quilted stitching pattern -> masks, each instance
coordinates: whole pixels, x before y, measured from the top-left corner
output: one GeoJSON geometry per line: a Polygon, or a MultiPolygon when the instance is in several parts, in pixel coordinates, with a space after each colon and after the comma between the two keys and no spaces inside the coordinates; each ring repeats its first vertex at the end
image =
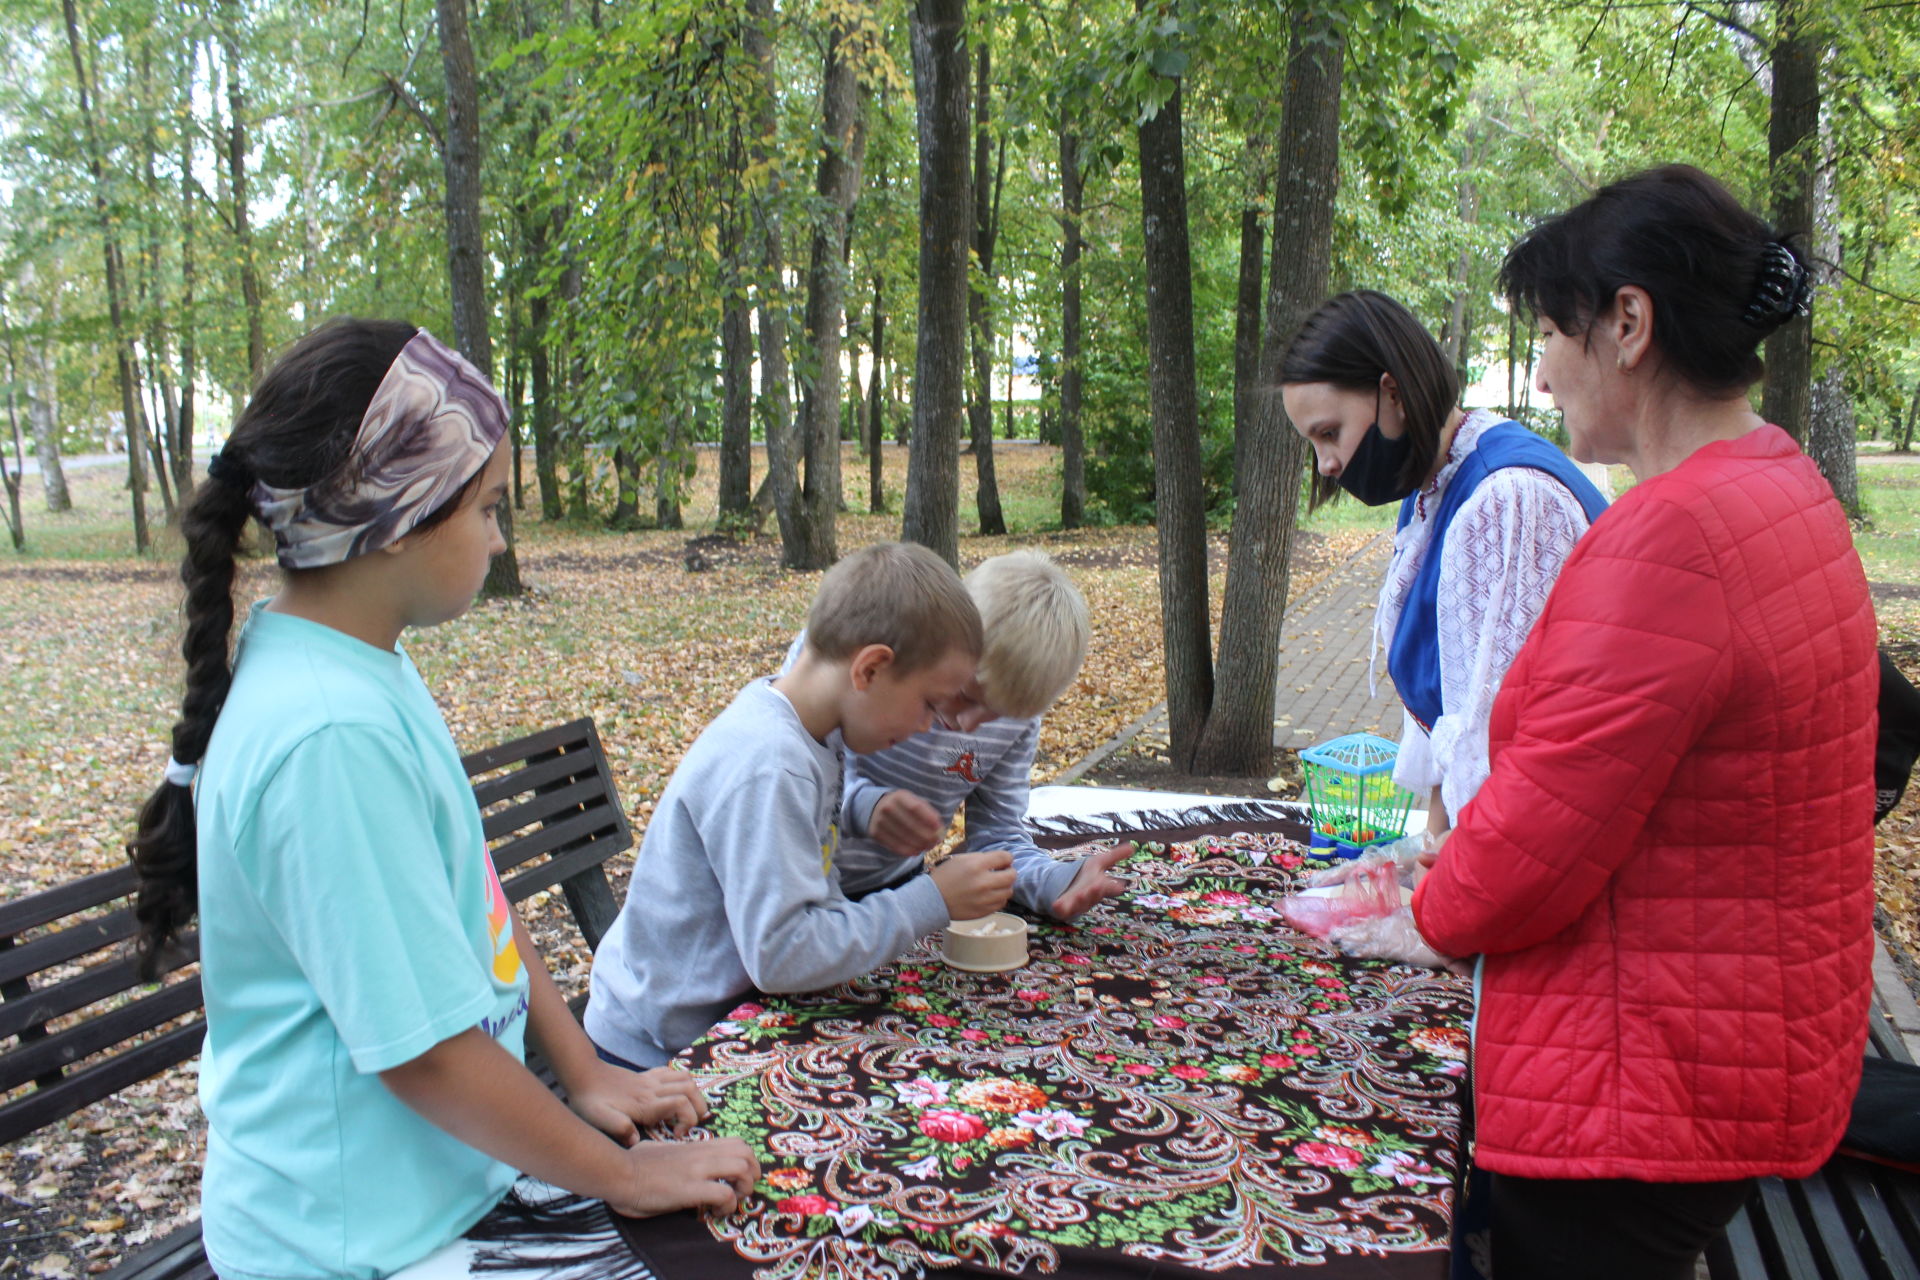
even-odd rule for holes
{"type": "Polygon", "coordinates": [[[1846,522],[1823,477],[1785,433],[1772,426],[1701,450],[1675,471],[1636,486],[1597,521],[1570,559],[1493,709],[1492,772],[1415,901],[1421,932],[1447,954],[1486,953],[1475,1053],[1481,1164],[1495,1171],[1533,1177],[1630,1177],[1658,1181],[1808,1174],[1826,1159],[1842,1132],[1859,1072],[1870,988],[1872,758],[1877,684],[1872,607],[1846,522]]]}

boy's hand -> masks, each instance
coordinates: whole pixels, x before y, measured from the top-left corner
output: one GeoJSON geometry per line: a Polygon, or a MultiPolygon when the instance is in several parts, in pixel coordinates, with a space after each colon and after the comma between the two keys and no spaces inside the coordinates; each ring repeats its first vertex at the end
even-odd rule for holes
{"type": "Polygon", "coordinates": [[[1110,874],[1111,868],[1133,855],[1136,846],[1130,842],[1125,842],[1104,849],[1081,845],[1082,859],[1074,877],[1067,889],[1050,904],[1050,913],[1059,920],[1070,921],[1104,900],[1121,895],[1130,886],[1128,882],[1110,874]]]}
{"type": "Polygon", "coordinates": [[[1009,899],[1014,883],[1011,854],[1004,849],[952,855],[933,868],[930,874],[941,893],[952,919],[974,919],[1001,910],[1009,899]]]}
{"type": "Polygon", "coordinates": [[[601,1061],[581,1088],[570,1093],[570,1106],[582,1118],[626,1147],[638,1144],[642,1127],[666,1126],[679,1137],[709,1114],[708,1103],[690,1074],[677,1068],[663,1067],[637,1073],[601,1061]]]}
{"type": "Polygon", "coordinates": [[[621,1189],[604,1198],[615,1212],[631,1217],[646,1217],[690,1208],[708,1210],[723,1216],[733,1212],[741,1198],[749,1194],[759,1177],[759,1164],[748,1146],[738,1138],[721,1138],[683,1143],[641,1142],[627,1151],[629,1175],[621,1189]]]}
{"type": "Polygon", "coordinates": [[[906,790],[896,789],[884,793],[876,803],[868,820],[868,836],[898,856],[911,857],[920,855],[939,839],[942,829],[938,813],[927,801],[906,790]]]}

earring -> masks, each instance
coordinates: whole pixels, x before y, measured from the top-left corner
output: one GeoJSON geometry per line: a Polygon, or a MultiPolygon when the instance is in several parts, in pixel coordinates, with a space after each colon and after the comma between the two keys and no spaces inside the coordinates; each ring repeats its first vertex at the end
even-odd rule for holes
{"type": "Polygon", "coordinates": [[[1624,374],[1630,372],[1628,365],[1623,353],[1616,354],[1616,370],[1624,374]]]}

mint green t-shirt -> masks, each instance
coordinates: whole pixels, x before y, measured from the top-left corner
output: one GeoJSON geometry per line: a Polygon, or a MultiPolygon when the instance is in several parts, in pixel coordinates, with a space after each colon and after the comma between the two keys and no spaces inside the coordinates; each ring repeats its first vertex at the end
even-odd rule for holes
{"type": "Polygon", "coordinates": [[[455,1239],[488,1212],[515,1180],[514,1169],[455,1139],[401,1103],[377,1075],[470,1028],[481,1025],[517,1059],[523,1058],[529,985],[512,933],[511,910],[487,854],[475,801],[445,722],[405,652],[382,651],[330,628],[255,606],[241,636],[233,685],[202,763],[196,793],[202,971],[208,1022],[199,1086],[209,1129],[201,1211],[208,1257],[224,1280],[385,1276],[455,1239]]]}

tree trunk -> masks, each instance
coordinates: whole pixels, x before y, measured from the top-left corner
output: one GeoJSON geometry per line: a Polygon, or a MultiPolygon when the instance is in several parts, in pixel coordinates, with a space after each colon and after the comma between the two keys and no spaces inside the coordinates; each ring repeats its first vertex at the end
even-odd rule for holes
{"type": "Polygon", "coordinates": [[[868,446],[869,511],[873,514],[884,514],[886,509],[883,469],[884,424],[884,409],[882,369],[884,356],[885,314],[883,307],[884,276],[876,272],[873,282],[874,288],[872,307],[872,357],[866,413],[866,427],[868,446]]]}
{"type": "Polygon", "coordinates": [[[108,197],[89,77],[83,56],[75,0],[63,0],[63,16],[73,63],[85,135],[96,217],[100,227],[110,316],[125,429],[136,552],[145,553],[150,544],[145,498],[143,459],[146,450],[144,423],[136,360],[124,306],[125,289],[120,251],[108,197]]]}
{"type": "Polygon", "coordinates": [[[975,55],[975,93],[973,195],[973,251],[979,277],[968,293],[974,382],[969,411],[971,449],[975,455],[979,533],[989,536],[1004,535],[1006,530],[997,487],[993,447],[991,371],[994,338],[993,323],[986,290],[993,281],[999,190],[1004,177],[1005,151],[1002,144],[997,174],[988,173],[992,154],[990,127],[991,97],[990,50],[984,35],[975,55]]]}
{"type": "MultiPolygon", "coordinates": [[[[1772,55],[1773,81],[1768,136],[1773,220],[1780,233],[1809,234],[1814,228],[1813,194],[1820,101],[1818,77],[1819,44],[1807,30],[1807,0],[1781,0],[1772,55]]],[[[1811,403],[1812,318],[1793,317],[1767,338],[1765,346],[1766,375],[1761,414],[1803,443],[1807,440],[1811,403]]]]}
{"type": "MultiPolygon", "coordinates": [[[[1196,759],[1196,771],[1256,777],[1271,771],[1277,650],[1287,598],[1304,451],[1277,395],[1259,395],[1245,444],[1235,441],[1243,501],[1235,510],[1224,599],[1215,697],[1196,759]]],[[[1324,298],[1331,266],[1333,214],[1339,171],[1339,104],[1344,44],[1338,19],[1329,7],[1303,6],[1293,15],[1277,148],[1278,165],[1272,259],[1258,381],[1265,388],[1277,386],[1284,350],[1301,321],[1324,298]]]]}
{"type": "Polygon", "coordinates": [[[1261,337],[1265,229],[1262,210],[1250,206],[1241,211],[1240,266],[1236,302],[1234,348],[1234,403],[1235,459],[1233,491],[1237,504],[1241,496],[1241,473],[1247,464],[1245,453],[1253,437],[1253,415],[1257,412],[1258,378],[1261,337]]]}
{"type": "Polygon", "coordinates": [[[15,552],[24,551],[24,527],[20,496],[24,473],[24,445],[19,413],[20,370],[14,327],[6,313],[3,288],[0,288],[0,326],[4,326],[8,372],[6,401],[9,430],[13,446],[11,466],[0,460],[0,480],[4,480],[7,502],[7,527],[15,552]]]}
{"type": "Polygon", "coordinates": [[[664,530],[678,530],[684,527],[680,495],[680,472],[683,462],[682,421],[680,412],[676,411],[668,417],[665,436],[657,462],[656,483],[656,526],[664,530]]]}
{"type": "Polygon", "coordinates": [[[50,401],[30,393],[27,405],[29,428],[33,437],[36,459],[39,464],[46,510],[52,514],[72,510],[72,503],[64,475],[53,409],[50,401]]]}
{"type": "MultiPolygon", "coordinates": [[[[247,165],[248,142],[245,121],[245,93],[241,75],[240,0],[220,0],[220,38],[224,54],[229,115],[227,155],[233,212],[232,220],[248,337],[249,383],[257,380],[263,370],[266,351],[261,296],[255,250],[250,224],[247,165]]],[[[461,34],[464,42],[464,13],[461,19],[461,34]]]]}
{"type": "MultiPolygon", "coordinates": [[[[736,278],[723,305],[721,332],[722,364],[722,410],[718,508],[720,515],[745,517],[751,509],[752,385],[753,338],[748,302],[743,290],[745,285],[736,278]]],[[[738,265],[742,237],[736,227],[723,242],[723,255],[738,265]]]]}
{"type": "Polygon", "coordinates": [[[1063,118],[1059,144],[1063,208],[1061,262],[1062,296],[1061,345],[1059,400],[1062,477],[1061,522],[1064,529],[1078,528],[1085,522],[1086,492],[1081,418],[1083,378],[1080,355],[1082,332],[1080,261],[1083,242],[1081,220],[1084,183],[1079,164],[1079,137],[1068,129],[1063,118]]]}
{"type": "Polygon", "coordinates": [[[761,242],[761,276],[759,284],[760,399],[769,470],[754,501],[756,511],[773,510],[781,535],[784,556],[799,543],[800,533],[795,521],[797,466],[794,447],[783,239],[778,209],[780,174],[777,161],[779,88],[771,34],[775,18],[773,0],[747,0],[748,15],[742,26],[743,46],[759,67],[760,91],[755,106],[754,137],[749,150],[753,165],[766,167],[769,177],[753,201],[754,222],[761,242]]]}
{"type": "MultiPolygon", "coordinates": [[[[446,183],[445,206],[451,307],[457,347],[489,380],[493,370],[485,280],[484,236],[480,218],[481,184],[477,81],[464,0],[436,0],[441,50],[447,90],[446,130],[443,157],[446,183]]],[[[522,590],[513,538],[511,504],[500,504],[497,518],[507,547],[490,565],[481,595],[488,597],[517,596],[522,590]]]]}
{"type": "Polygon", "coordinates": [[[845,306],[847,221],[859,180],[858,147],[856,143],[858,105],[853,67],[844,50],[844,29],[836,22],[830,32],[821,90],[822,146],[815,183],[817,205],[810,249],[805,329],[810,354],[805,369],[797,446],[805,456],[805,473],[795,513],[796,541],[783,546],[783,563],[790,569],[828,569],[837,558],[836,519],[839,493],[841,376],[840,365],[845,306]]]}
{"type": "MultiPolygon", "coordinates": [[[[1842,363],[1835,357],[1811,390],[1807,450],[1831,486],[1836,498],[1851,520],[1863,517],[1859,492],[1856,456],[1859,432],[1855,412],[1844,385],[1842,363]]],[[[1845,244],[1840,228],[1838,202],[1834,184],[1835,150],[1830,106],[1823,106],[1818,128],[1820,161],[1814,180],[1814,275],[1816,301],[1832,295],[1842,281],[1845,244]]]]}
{"type": "Polygon", "coordinates": [[[543,519],[550,522],[559,520],[564,512],[558,474],[554,403],[556,393],[551,374],[551,357],[549,347],[550,308],[544,296],[529,301],[529,378],[532,401],[532,426],[536,479],[543,519]]]}
{"type": "Polygon", "coordinates": [[[1155,499],[1163,643],[1172,760],[1176,770],[1189,772],[1213,695],[1205,517],[1197,404],[1191,277],[1180,87],[1177,82],[1172,97],[1139,130],[1155,499]]]}
{"type": "Polygon", "coordinates": [[[152,73],[152,38],[144,36],[140,43],[138,78],[143,121],[140,150],[142,187],[150,214],[147,218],[139,292],[140,307],[147,317],[145,340],[148,391],[155,401],[159,429],[148,432],[148,446],[166,523],[175,523],[177,511],[166,449],[178,426],[170,385],[161,365],[165,351],[161,315],[166,309],[162,295],[161,268],[161,220],[157,215],[163,204],[154,160],[158,144],[155,122],[159,113],[152,73]]]}
{"type": "MultiPolygon", "coordinates": [[[[1462,388],[1470,385],[1469,360],[1472,353],[1469,344],[1472,254],[1470,248],[1462,247],[1451,272],[1453,288],[1442,346],[1449,363],[1454,367],[1462,388]]],[[[1469,128],[1459,172],[1458,209],[1463,225],[1471,228],[1477,223],[1478,189],[1473,176],[1481,162],[1480,147],[1469,128]]]]}
{"type": "Polygon", "coordinates": [[[173,450],[176,489],[183,499],[193,490],[193,448],[195,425],[195,385],[197,370],[195,296],[197,284],[197,266],[194,241],[195,187],[193,176],[196,130],[191,115],[191,84],[196,60],[191,46],[182,64],[180,146],[181,307],[177,322],[179,340],[181,384],[173,450]]]}
{"type": "Polygon", "coordinates": [[[1916,379],[1914,394],[1903,426],[1897,429],[1897,435],[1893,446],[1894,452],[1907,453],[1912,451],[1912,443],[1917,427],[1920,427],[1920,379],[1916,379]]]}
{"type": "Polygon", "coordinates": [[[633,451],[625,444],[618,444],[613,451],[613,465],[616,489],[615,507],[608,521],[609,527],[618,530],[633,529],[638,523],[638,464],[633,451]]]}
{"type": "Polygon", "coordinates": [[[912,405],[912,439],[903,512],[903,538],[926,545],[957,567],[958,441],[964,401],[964,359],[967,319],[970,188],[967,164],[969,113],[966,0],[915,0],[911,24],[920,178],[919,304],[912,405]]]}

